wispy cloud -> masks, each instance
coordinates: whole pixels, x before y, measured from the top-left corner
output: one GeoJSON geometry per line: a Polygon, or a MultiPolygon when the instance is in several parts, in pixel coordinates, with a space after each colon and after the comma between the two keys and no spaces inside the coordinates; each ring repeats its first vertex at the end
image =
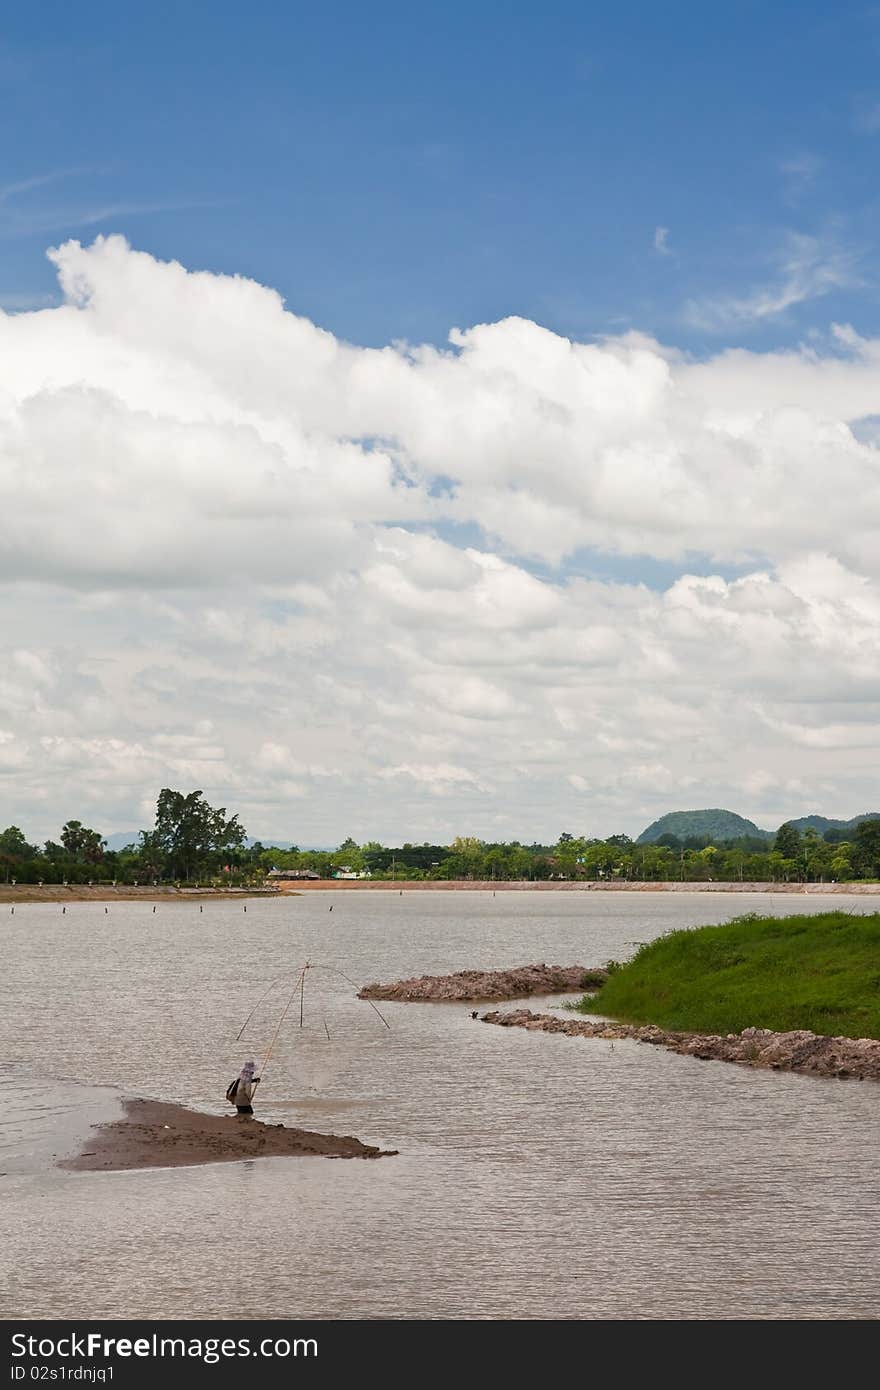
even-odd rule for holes
{"type": "Polygon", "coordinates": [[[857,252],[814,237],[798,233],[789,233],[776,278],[771,283],[756,287],[744,296],[722,295],[688,300],[683,317],[692,327],[711,332],[754,325],[780,314],[795,306],[824,296],[836,289],[856,287],[863,283],[857,269],[859,257],[857,252]]]}
{"type": "Polygon", "coordinates": [[[85,175],[104,174],[110,171],[107,166],[76,166],[31,176],[0,187],[0,203],[7,202],[31,191],[66,179],[85,175]]]}
{"type": "Polygon", "coordinates": [[[40,234],[48,234],[92,226],[132,216],[174,212],[193,209],[210,209],[228,205],[228,200],[214,199],[183,199],[151,202],[127,202],[109,203],[89,208],[58,208],[24,213],[18,210],[12,215],[0,213],[0,239],[11,239],[40,234]]]}
{"type": "Polygon", "coordinates": [[[658,254],[666,256],[671,255],[671,249],[668,243],[669,233],[669,228],[658,225],[655,229],[653,237],[653,245],[654,249],[658,254]]]}
{"type": "Polygon", "coordinates": [[[123,217],[204,208],[214,208],[227,205],[226,200],[202,199],[163,199],[152,201],[125,200],[64,206],[35,206],[25,195],[70,179],[113,173],[113,166],[96,166],[82,165],[37,174],[0,186],[0,240],[89,227],[123,217]]]}

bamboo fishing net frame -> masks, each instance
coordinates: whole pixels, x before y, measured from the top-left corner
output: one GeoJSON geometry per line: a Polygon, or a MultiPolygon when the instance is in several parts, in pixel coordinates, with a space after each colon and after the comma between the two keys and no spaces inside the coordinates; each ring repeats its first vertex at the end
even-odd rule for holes
{"type": "MultiPolygon", "coordinates": [[[[285,1020],[298,994],[300,1001],[300,1028],[304,1028],[304,993],[306,973],[311,969],[323,970],[338,975],[356,988],[356,982],[337,968],[313,964],[307,960],[297,978],[294,987],[280,1016],[265,1054],[259,1076],[254,1083],[258,1084],[264,1074],[285,1020]]],[[[257,1010],[273,990],[286,976],[281,976],[271,983],[251,1010],[236,1037],[236,1041],[240,1041],[257,1010]]],[[[385,1027],[390,1031],[391,1025],[371,1000],[365,1000],[377,1015],[385,1027]]],[[[325,1018],[321,1018],[328,1042],[332,1040],[325,1018]]]]}

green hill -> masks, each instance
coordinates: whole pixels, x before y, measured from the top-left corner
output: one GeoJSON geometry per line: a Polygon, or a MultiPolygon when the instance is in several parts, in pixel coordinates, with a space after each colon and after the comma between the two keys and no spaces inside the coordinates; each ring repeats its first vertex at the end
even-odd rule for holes
{"type": "Polygon", "coordinates": [[[692,837],[701,838],[714,842],[739,839],[745,836],[767,838],[770,832],[761,830],[751,821],[733,812],[717,808],[691,811],[679,811],[668,813],[653,823],[640,834],[636,842],[640,844],[656,843],[664,834],[671,834],[683,841],[692,837]]]}
{"type": "Polygon", "coordinates": [[[827,830],[855,830],[858,824],[865,820],[880,819],[880,812],[862,813],[848,820],[829,818],[816,814],[812,814],[793,820],[788,823],[800,831],[813,827],[820,835],[824,835],[827,830]]]}

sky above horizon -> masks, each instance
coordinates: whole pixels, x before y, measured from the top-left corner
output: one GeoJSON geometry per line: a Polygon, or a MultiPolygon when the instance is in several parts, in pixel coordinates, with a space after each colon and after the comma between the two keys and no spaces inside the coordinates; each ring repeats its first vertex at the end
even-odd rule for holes
{"type": "Polygon", "coordinates": [[[159,787],[195,788],[240,813],[250,834],[318,844],[357,840],[537,839],[639,830],[666,810],[725,805],[768,827],[813,810],[842,818],[873,808],[880,729],[880,373],[876,167],[880,143],[880,5],[624,4],[614,5],[336,5],[44,6],[7,15],[0,31],[0,76],[10,131],[0,163],[0,584],[0,821],[46,839],[73,815],[108,833],[149,824],[159,787]]]}

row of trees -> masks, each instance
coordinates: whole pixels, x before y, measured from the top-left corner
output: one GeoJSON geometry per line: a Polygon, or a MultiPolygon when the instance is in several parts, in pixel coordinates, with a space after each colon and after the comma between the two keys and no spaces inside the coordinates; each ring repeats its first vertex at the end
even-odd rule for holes
{"type": "Polygon", "coordinates": [[[20,829],[14,825],[0,832],[0,876],[5,882],[40,883],[108,881],[138,884],[162,881],[201,881],[222,876],[237,882],[263,873],[259,855],[246,848],[246,833],[237,816],[228,816],[225,808],[212,808],[198,790],[187,794],[166,788],[159,793],[153,830],[140,833],[137,842],[116,851],[108,849],[105,837],[75,819],[64,823],[58,843],[49,839],[42,847],[29,843],[20,829]]]}
{"type": "Polygon", "coordinates": [[[336,850],[279,849],[256,843],[249,846],[238,816],[208,805],[201,791],[185,793],[165,788],[159,793],[154,828],[140,833],[137,842],[113,852],[99,832],[74,819],[64,823],[58,842],[50,840],[41,847],[30,843],[14,824],[0,833],[0,879],[20,883],[110,881],[129,883],[176,882],[257,882],[273,869],[306,870],[327,878],[346,871],[379,879],[446,880],[529,880],[619,878],[633,880],[843,881],[880,878],[880,818],[861,822],[848,841],[832,830],[823,839],[810,827],[802,833],[789,824],[782,825],[773,840],[750,838],[716,843],[665,835],[655,844],[637,844],[623,833],[600,839],[563,833],[554,845],[491,842],[460,836],[447,845],[428,844],[387,847],[376,841],[345,840],[336,850]]]}
{"type": "Polygon", "coordinates": [[[458,837],[448,846],[428,844],[390,848],[373,841],[360,845],[350,838],[334,851],[265,849],[260,856],[263,867],[312,871],[325,878],[344,870],[367,874],[372,878],[485,880],[622,878],[634,880],[732,881],[841,881],[880,878],[880,819],[860,823],[851,841],[840,841],[839,832],[830,832],[824,840],[811,828],[802,833],[786,823],[772,840],[749,838],[715,844],[696,839],[682,841],[668,834],[655,844],[638,844],[622,833],[603,839],[562,834],[555,845],[486,842],[472,837],[458,837]]]}

